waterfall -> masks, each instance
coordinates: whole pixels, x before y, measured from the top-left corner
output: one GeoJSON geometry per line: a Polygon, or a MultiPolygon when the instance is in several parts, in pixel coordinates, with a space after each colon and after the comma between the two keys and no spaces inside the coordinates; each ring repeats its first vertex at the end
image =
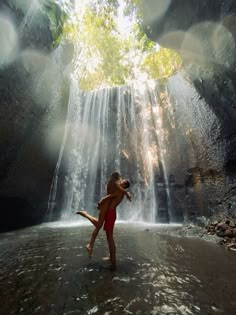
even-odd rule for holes
{"type": "MultiPolygon", "coordinates": [[[[130,85],[87,92],[80,91],[75,80],[72,80],[65,131],[61,149],[52,184],[49,200],[49,211],[60,211],[62,219],[75,219],[74,213],[82,208],[97,216],[96,204],[106,193],[105,189],[107,180],[112,172],[119,171],[123,178],[128,178],[131,183],[130,191],[133,196],[132,203],[126,200],[119,206],[118,219],[123,220],[140,221],[153,223],[159,221],[159,210],[165,213],[168,222],[170,215],[170,209],[161,207],[159,188],[157,184],[157,177],[166,179],[162,153],[160,152],[164,145],[162,134],[160,103],[158,82],[152,81],[143,83],[139,82],[134,82],[130,85]]],[[[166,186],[165,182],[165,198],[168,199],[166,186]]]]}

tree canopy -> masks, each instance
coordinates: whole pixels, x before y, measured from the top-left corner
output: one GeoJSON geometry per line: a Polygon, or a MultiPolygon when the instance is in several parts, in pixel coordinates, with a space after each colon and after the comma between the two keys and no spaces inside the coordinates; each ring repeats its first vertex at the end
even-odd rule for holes
{"type": "Polygon", "coordinates": [[[178,53],[169,49],[161,48],[154,42],[147,38],[143,30],[142,25],[141,0],[128,1],[114,0],[80,0],[77,9],[70,17],[65,25],[64,32],[65,37],[73,42],[76,48],[75,65],[81,89],[86,90],[90,90],[108,86],[115,86],[125,84],[132,80],[141,79],[155,79],[172,76],[181,66],[182,61],[178,53]]]}

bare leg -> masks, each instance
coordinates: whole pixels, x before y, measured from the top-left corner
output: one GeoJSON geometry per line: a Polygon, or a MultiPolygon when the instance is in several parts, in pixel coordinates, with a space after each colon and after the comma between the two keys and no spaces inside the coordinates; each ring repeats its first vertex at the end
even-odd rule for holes
{"type": "Polygon", "coordinates": [[[86,246],[89,256],[90,259],[92,256],[93,247],[92,249],[90,246],[90,244],[87,244],[86,246]]]}
{"type": "Polygon", "coordinates": [[[79,211],[75,213],[78,214],[86,218],[96,227],[98,227],[98,223],[99,223],[98,219],[90,215],[85,211],[79,211]]]}
{"type": "Polygon", "coordinates": [[[90,215],[85,211],[79,211],[76,213],[88,219],[95,227],[95,228],[92,234],[90,242],[86,247],[89,253],[89,257],[93,256],[92,255],[93,247],[97,236],[100,230],[103,225],[108,208],[109,204],[110,203],[104,202],[104,203],[100,205],[100,208],[99,215],[98,219],[90,215]]]}
{"type": "Polygon", "coordinates": [[[116,248],[113,236],[113,232],[106,232],[108,244],[109,246],[110,255],[111,263],[112,270],[116,270],[116,248]]]}
{"type": "Polygon", "coordinates": [[[92,251],[96,238],[100,230],[103,225],[105,218],[105,217],[107,210],[106,208],[102,208],[99,213],[99,217],[95,226],[95,228],[92,234],[90,242],[88,245],[91,250],[92,251]]]}
{"type": "Polygon", "coordinates": [[[99,228],[95,228],[93,232],[91,237],[90,242],[86,247],[89,253],[89,256],[93,255],[92,254],[93,249],[96,238],[99,232],[101,227],[99,228]]]}

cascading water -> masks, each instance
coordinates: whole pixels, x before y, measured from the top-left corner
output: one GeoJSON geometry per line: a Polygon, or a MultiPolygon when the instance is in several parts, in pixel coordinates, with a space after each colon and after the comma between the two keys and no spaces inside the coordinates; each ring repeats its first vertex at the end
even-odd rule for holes
{"type": "MultiPolygon", "coordinates": [[[[62,219],[74,219],[75,212],[82,209],[87,210],[91,213],[96,213],[96,205],[100,198],[106,194],[105,188],[107,180],[112,172],[119,171],[124,178],[130,179],[131,183],[130,190],[133,196],[132,204],[126,201],[119,206],[118,217],[121,220],[141,221],[154,223],[159,221],[159,211],[165,212],[166,223],[169,219],[170,215],[168,207],[164,209],[159,200],[160,196],[156,182],[158,177],[165,178],[161,150],[164,145],[160,135],[162,131],[159,93],[157,83],[153,81],[142,83],[132,83],[131,85],[105,89],[89,92],[81,92],[77,86],[76,80],[72,80],[70,91],[69,105],[64,137],[60,154],[55,173],[49,200],[49,209],[50,213],[56,208],[60,210],[62,219]]],[[[169,199],[166,192],[166,185],[164,185],[165,199],[169,199]]]]}

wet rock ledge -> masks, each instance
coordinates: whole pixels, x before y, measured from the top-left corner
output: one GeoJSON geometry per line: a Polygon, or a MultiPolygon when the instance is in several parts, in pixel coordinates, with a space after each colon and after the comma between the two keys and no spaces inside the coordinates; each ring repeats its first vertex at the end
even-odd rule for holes
{"type": "Polygon", "coordinates": [[[207,235],[215,235],[221,238],[220,242],[219,243],[223,245],[228,249],[234,251],[236,251],[236,220],[234,219],[235,220],[216,221],[207,225],[205,233],[207,233],[207,235]]]}

